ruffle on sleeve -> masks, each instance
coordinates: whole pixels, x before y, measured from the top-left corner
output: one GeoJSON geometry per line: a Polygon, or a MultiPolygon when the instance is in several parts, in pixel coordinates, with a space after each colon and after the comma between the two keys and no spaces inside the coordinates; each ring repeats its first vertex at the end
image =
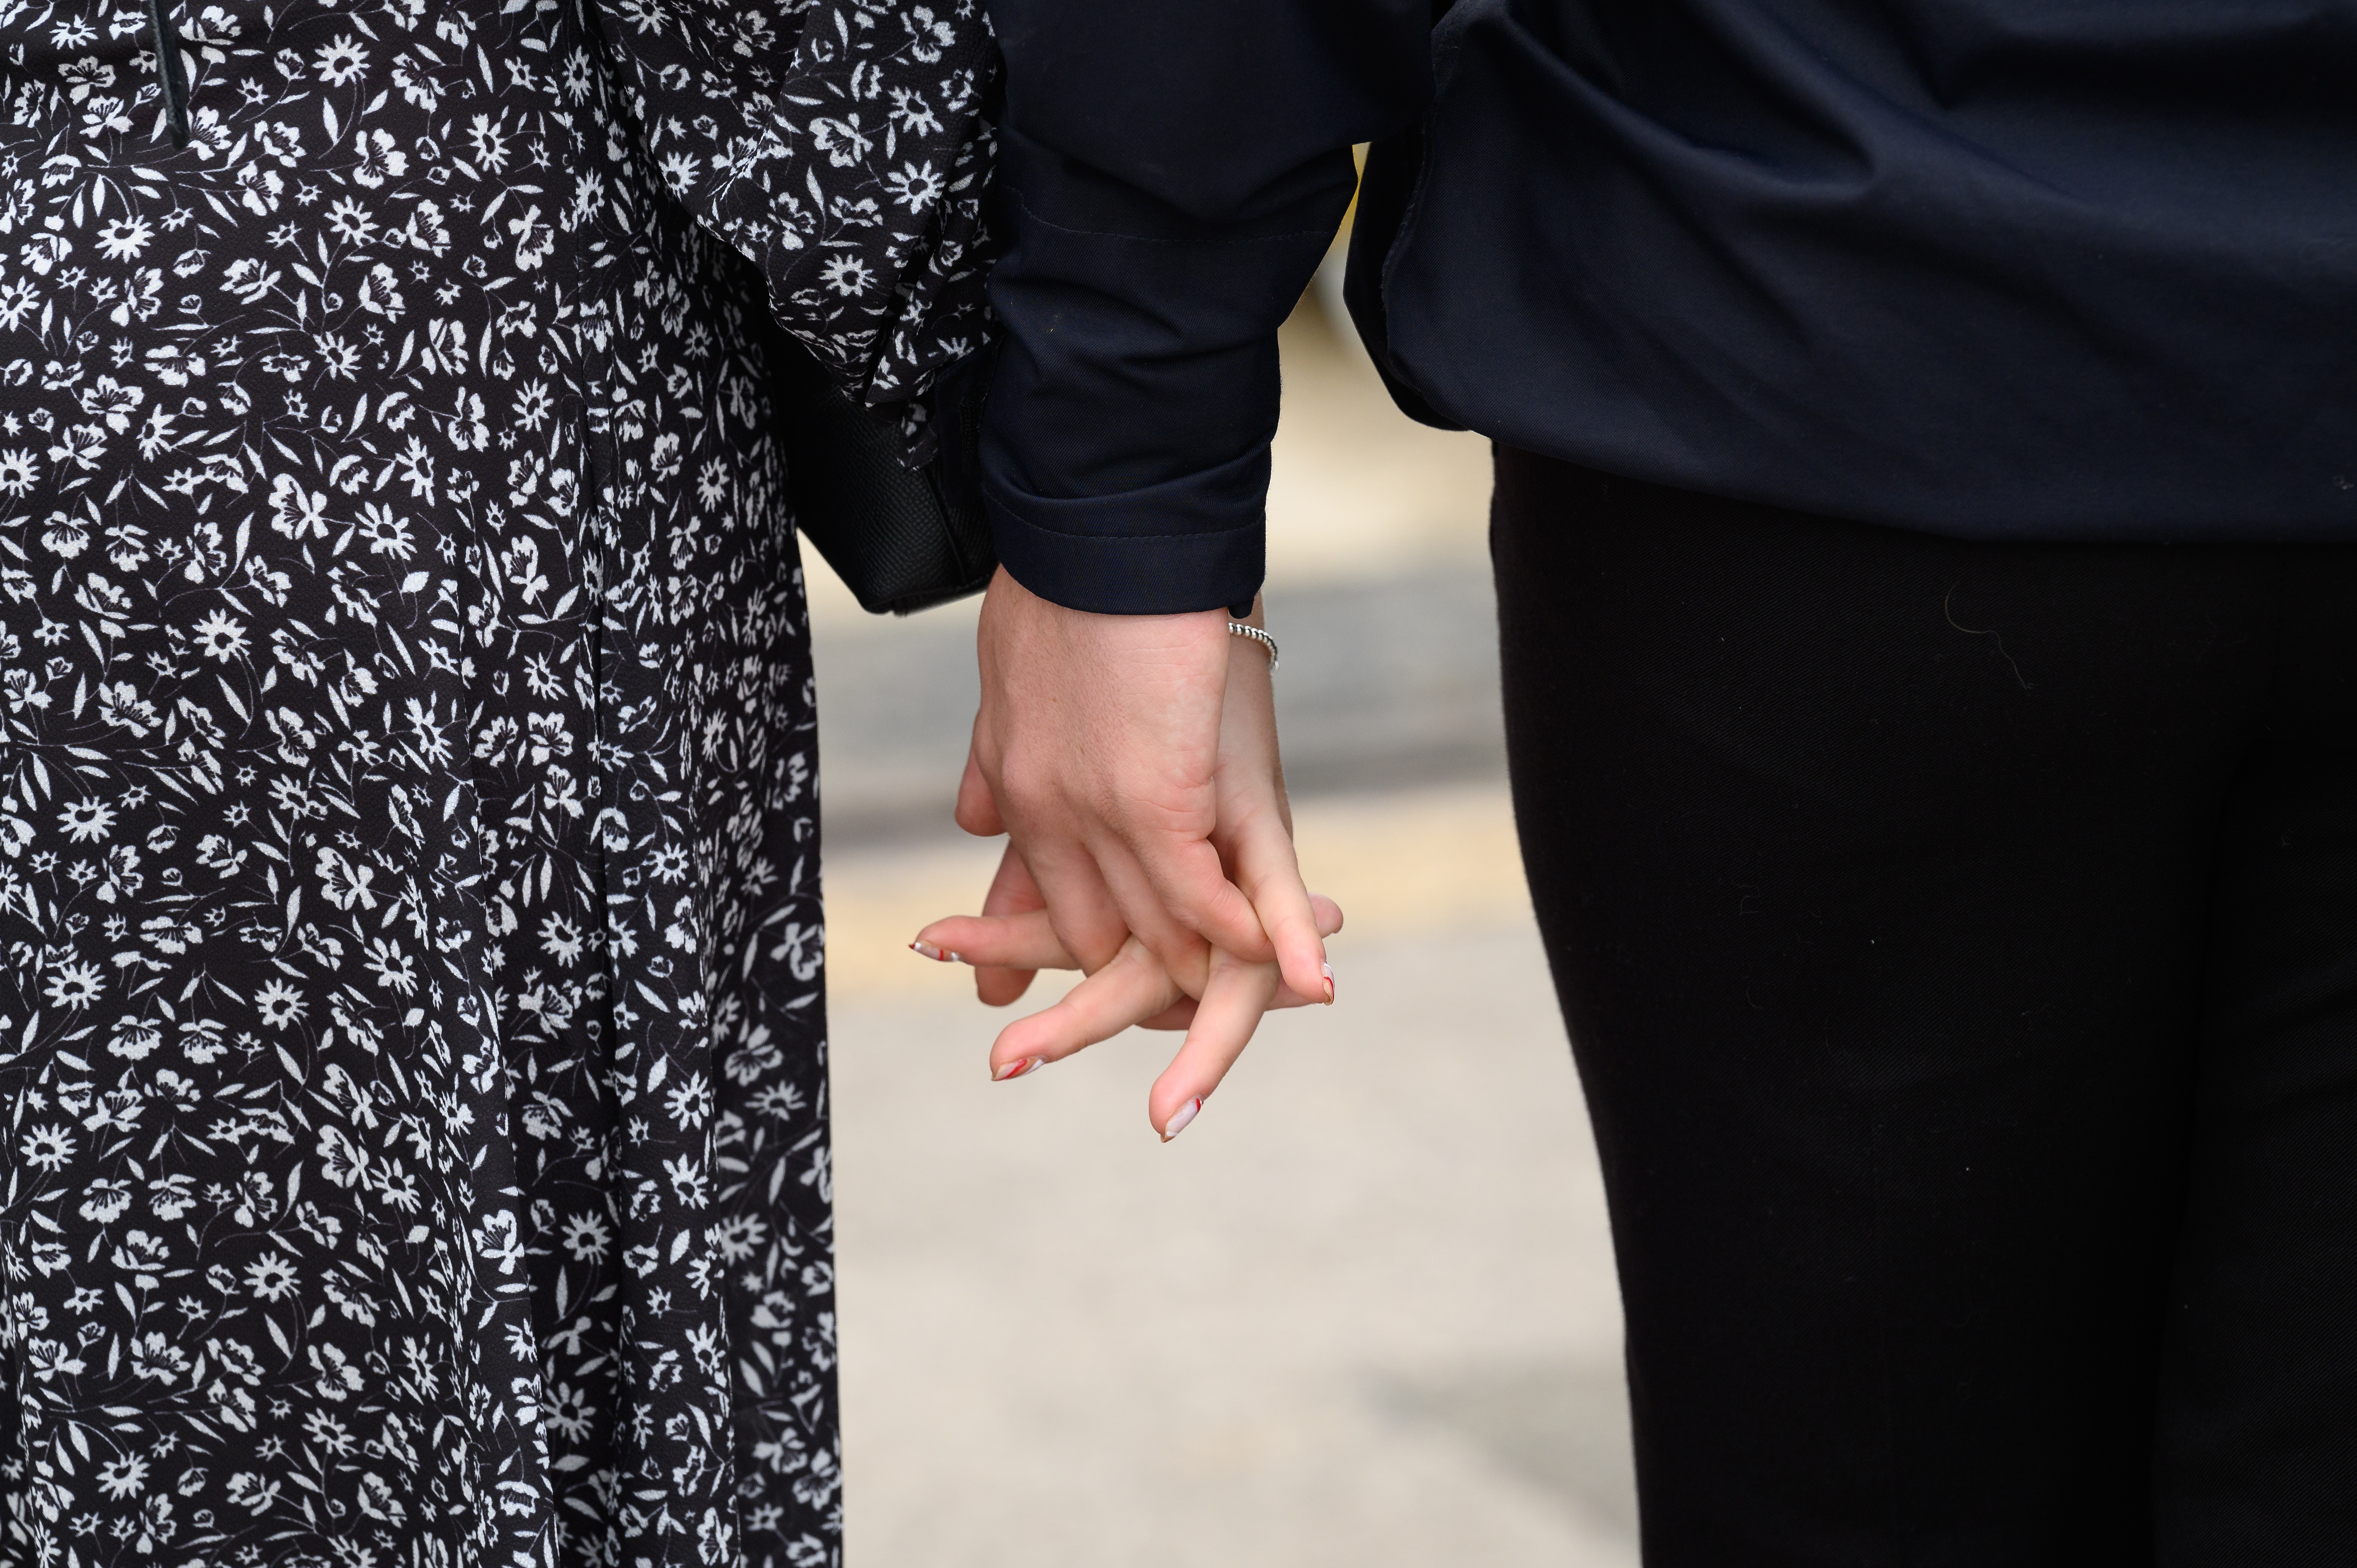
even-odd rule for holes
{"type": "Polygon", "coordinates": [[[642,145],[665,187],[703,226],[763,269],[776,319],[866,405],[901,410],[914,463],[931,456],[921,399],[938,371],[985,343],[986,209],[996,145],[985,111],[1000,71],[997,46],[981,0],[596,0],[619,81],[634,101],[642,145]]]}

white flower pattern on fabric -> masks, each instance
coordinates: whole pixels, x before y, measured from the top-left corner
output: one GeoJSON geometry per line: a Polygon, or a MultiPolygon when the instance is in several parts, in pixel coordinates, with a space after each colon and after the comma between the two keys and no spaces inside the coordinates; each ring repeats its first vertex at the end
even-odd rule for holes
{"type": "Polygon", "coordinates": [[[165,1562],[204,1568],[839,1563],[839,1478],[813,693],[800,572],[766,379],[764,274],[780,322],[872,404],[910,403],[939,367],[979,344],[992,42],[976,0],[181,0],[175,16],[190,88],[188,146],[167,139],[145,4],[0,0],[0,1562],[92,1568],[165,1562]]]}
{"type": "Polygon", "coordinates": [[[931,456],[932,437],[918,399],[940,369],[983,346],[986,201],[996,146],[982,109],[998,71],[996,44],[977,0],[836,0],[767,11],[707,4],[621,0],[615,31],[636,114],[666,189],[765,272],[780,322],[869,404],[905,409],[912,461],[931,456]],[[787,56],[779,37],[790,29],[797,41],[787,56]],[[784,58],[775,75],[758,62],[784,58]]]}

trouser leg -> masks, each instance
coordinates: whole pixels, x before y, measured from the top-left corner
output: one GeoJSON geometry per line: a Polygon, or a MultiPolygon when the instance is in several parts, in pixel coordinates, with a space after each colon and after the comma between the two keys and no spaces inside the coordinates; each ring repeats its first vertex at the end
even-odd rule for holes
{"type": "Polygon", "coordinates": [[[2169,1311],[2156,1446],[2155,1488],[2160,1561],[2167,1568],[2296,1567],[2357,1563],[2357,703],[2305,709],[2322,745],[2269,746],[2244,774],[2223,839],[2193,1178],[2169,1311]]]}
{"type": "Polygon", "coordinates": [[[2112,1564],[2151,1561],[2150,1412],[2165,1294],[2183,1202],[2215,829],[2250,734],[2238,717],[2267,669],[2264,628],[2234,619],[2233,552],[1975,545],[1706,499],[1502,453],[1494,532],[1515,803],[1534,892],[1604,1159],[1624,1295],[1646,1561],[1657,1566],[1797,1563],[2112,1564]]]}

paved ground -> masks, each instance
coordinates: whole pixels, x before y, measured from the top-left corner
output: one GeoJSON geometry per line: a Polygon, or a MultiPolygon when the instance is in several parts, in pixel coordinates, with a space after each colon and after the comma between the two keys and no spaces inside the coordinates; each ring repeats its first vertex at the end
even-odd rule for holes
{"type": "Polygon", "coordinates": [[[1616,1300],[1594,1155],[1520,880],[1502,782],[1480,517],[1485,456],[1477,441],[1408,427],[1311,321],[1287,328],[1288,410],[1272,510],[1271,619],[1287,649],[1279,683],[1305,868],[1351,916],[1334,950],[1341,1004],[1273,1018],[1227,1086],[1180,1141],[1162,1147],[1145,1122],[1144,1095],[1173,1042],[1135,1033],[1014,1085],[987,1083],[983,1055],[1002,1017],[974,1004],[962,972],[918,961],[901,946],[925,918],[974,905],[996,854],[945,824],[971,706],[970,611],[943,610],[900,624],[866,620],[822,581],[818,604],[851,1555],[856,1568],[1104,1568],[1631,1564],[1635,1561],[1616,1300]]]}
{"type": "MultiPolygon", "coordinates": [[[[1368,790],[1502,774],[1492,591],[1486,564],[1428,563],[1413,577],[1272,585],[1266,606],[1283,650],[1276,693],[1287,779],[1296,795],[1368,790]]],[[[820,682],[826,842],[835,847],[944,835],[977,699],[973,649],[974,608],[970,603],[925,613],[904,623],[823,628],[815,653],[820,682]]]]}
{"type": "Polygon", "coordinates": [[[1011,1085],[986,1082],[983,1058],[999,1018],[973,1003],[962,973],[907,954],[901,909],[977,885],[988,851],[866,849],[833,867],[834,1028],[850,1546],[859,1568],[959,1564],[1420,1568],[1437,1562],[1560,1568],[1634,1563],[1616,1304],[1594,1154],[1513,862],[1502,791],[1478,786],[1306,803],[1299,829],[1312,880],[1362,911],[1334,946],[1340,1004],[1275,1017],[1195,1125],[1166,1148],[1146,1125],[1144,1099],[1171,1042],[1137,1032],[1011,1085]]]}

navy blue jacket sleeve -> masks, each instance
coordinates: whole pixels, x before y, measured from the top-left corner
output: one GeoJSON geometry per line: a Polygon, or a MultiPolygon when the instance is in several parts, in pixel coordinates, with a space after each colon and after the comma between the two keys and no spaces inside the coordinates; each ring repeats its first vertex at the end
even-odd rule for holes
{"type": "Polygon", "coordinates": [[[988,0],[1006,62],[996,230],[1002,248],[989,290],[1006,332],[981,439],[983,480],[1001,562],[1033,593],[1078,609],[1135,615],[1205,609],[1250,599],[1262,579],[1264,505],[1279,392],[1275,334],[1323,254],[1354,189],[1351,145],[1381,137],[1415,115],[1430,97],[1429,0],[988,0]]]}

